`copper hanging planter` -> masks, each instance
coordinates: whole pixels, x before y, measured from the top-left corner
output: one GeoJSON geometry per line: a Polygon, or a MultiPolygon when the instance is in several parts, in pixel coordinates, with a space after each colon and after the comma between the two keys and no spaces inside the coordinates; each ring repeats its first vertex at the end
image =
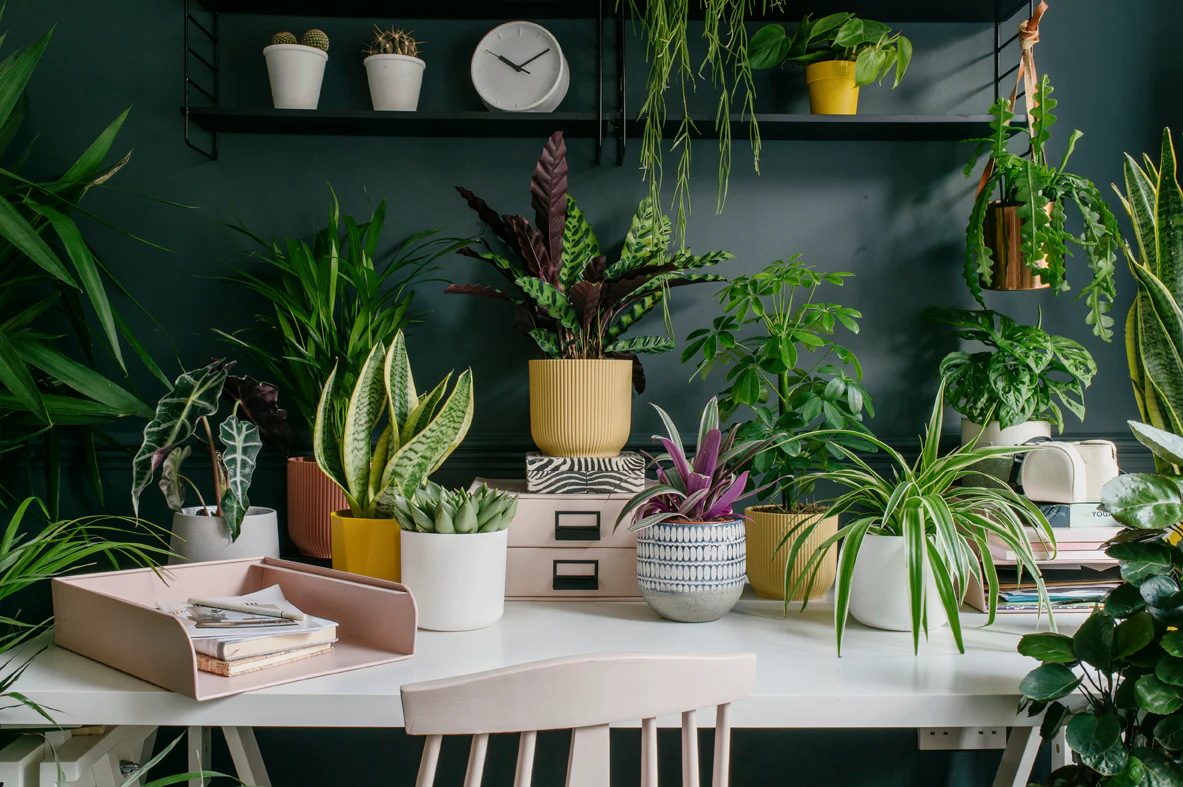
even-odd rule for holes
{"type": "MultiPolygon", "coordinates": [[[[1020,229],[1023,221],[1018,214],[1019,204],[1004,204],[1000,201],[993,201],[987,207],[983,224],[984,240],[991,253],[992,258],[991,277],[982,279],[982,286],[986,289],[1000,291],[1022,291],[1049,288],[1049,284],[1042,281],[1041,277],[1033,272],[1025,260],[1020,229]]],[[[1035,267],[1046,267],[1045,258],[1035,262],[1035,267]]]]}

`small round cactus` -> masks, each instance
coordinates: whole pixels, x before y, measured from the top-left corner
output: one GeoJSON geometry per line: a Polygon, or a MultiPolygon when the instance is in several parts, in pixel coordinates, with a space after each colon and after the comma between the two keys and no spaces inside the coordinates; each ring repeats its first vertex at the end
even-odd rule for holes
{"type": "Polygon", "coordinates": [[[364,51],[367,55],[395,54],[418,58],[420,42],[413,38],[411,32],[393,28],[385,32],[375,25],[375,38],[364,51]]]}
{"type": "Polygon", "coordinates": [[[316,28],[305,31],[300,41],[301,45],[317,48],[326,52],[329,50],[330,42],[328,36],[321,30],[316,28]]]}
{"type": "Polygon", "coordinates": [[[271,45],[290,44],[297,44],[298,41],[295,35],[290,32],[277,32],[271,39],[271,45]]]}

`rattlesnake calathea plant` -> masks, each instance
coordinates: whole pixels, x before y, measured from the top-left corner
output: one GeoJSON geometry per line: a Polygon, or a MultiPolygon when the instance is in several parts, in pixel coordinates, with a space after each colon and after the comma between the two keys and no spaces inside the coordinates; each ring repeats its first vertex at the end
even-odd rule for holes
{"type": "Polygon", "coordinates": [[[290,427],[286,420],[286,411],[278,408],[278,390],[273,384],[228,375],[233,363],[217,360],[200,369],[182,374],[156,406],[155,416],[145,428],[143,442],[133,461],[132,502],[137,515],[142,492],[161,468],[160,488],[171,509],[181,512],[190,486],[199,498],[201,514],[223,517],[232,539],[237,540],[243,519],[250,507],[248,491],[264,440],[286,450],[290,439],[290,427]],[[185,444],[197,434],[199,426],[202,433],[198,439],[208,451],[214,480],[213,507],[209,506],[195,483],[182,472],[182,463],[192,454],[192,446],[185,444]],[[218,427],[218,446],[209,419],[217,413],[220,399],[231,403],[232,410],[218,427]]]}
{"type": "Polygon", "coordinates": [[[1102,490],[1102,506],[1125,528],[1105,546],[1107,555],[1119,561],[1124,584],[1115,587],[1072,636],[1048,632],[1023,636],[1018,651],[1043,663],[1021,681],[1022,707],[1032,716],[1042,713],[1041,736],[1050,741],[1063,730],[1075,762],[1051,773],[1047,787],[1183,787],[1183,550],[1174,540],[1183,517],[1183,437],[1142,423],[1129,422],[1135,437],[1155,454],[1157,467],[1170,469],[1160,474],[1124,474],[1107,483],[1102,490]]]}
{"type": "Polygon", "coordinates": [[[544,357],[575,359],[617,358],[634,360],[634,385],[639,393],[644,390],[644,375],[637,354],[669,352],[674,346],[666,308],[669,288],[724,279],[697,271],[730,259],[734,255],[720,250],[697,256],[686,250],[670,252],[670,223],[649,199],[642,201],[633,217],[619,258],[610,264],[593,229],[568,191],[568,167],[562,131],[548,139],[533,173],[530,189],[535,225],[521,215],[500,215],[463,186],[456,189],[504,246],[500,251],[487,241],[461,249],[459,253],[491,264],[510,284],[505,290],[478,284],[451,284],[446,293],[479,295],[506,301],[514,305],[516,324],[536,342],[544,357]],[[623,337],[626,331],[660,305],[666,317],[666,336],[623,337]]]}

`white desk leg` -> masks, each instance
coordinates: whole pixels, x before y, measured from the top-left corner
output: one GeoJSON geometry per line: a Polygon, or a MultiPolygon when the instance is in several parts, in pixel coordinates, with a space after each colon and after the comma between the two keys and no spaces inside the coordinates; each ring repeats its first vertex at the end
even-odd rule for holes
{"type": "Polygon", "coordinates": [[[237,776],[244,784],[253,787],[272,787],[252,728],[248,727],[222,727],[236,770],[237,776]]]}
{"type": "MultiPolygon", "coordinates": [[[[195,772],[212,770],[211,765],[211,731],[209,727],[195,726],[190,726],[187,731],[188,768],[190,772],[195,772]]],[[[209,781],[206,777],[190,778],[188,787],[207,787],[209,781]]]]}
{"type": "Polygon", "coordinates": [[[1066,728],[1061,727],[1057,735],[1051,742],[1051,769],[1054,771],[1059,768],[1072,764],[1072,752],[1066,740],[1066,728]]]}
{"type": "Polygon", "coordinates": [[[1011,727],[1000,765],[993,783],[993,787],[1025,787],[1029,782],[1029,778],[1041,741],[1038,727],[1011,727]]]}

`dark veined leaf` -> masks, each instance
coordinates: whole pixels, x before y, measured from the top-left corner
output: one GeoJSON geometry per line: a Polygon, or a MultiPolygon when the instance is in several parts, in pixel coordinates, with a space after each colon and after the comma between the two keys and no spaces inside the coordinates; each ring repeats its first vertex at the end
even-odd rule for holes
{"type": "Polygon", "coordinates": [[[232,540],[236,540],[240,532],[241,523],[250,507],[248,493],[262,443],[258,427],[231,414],[219,426],[219,438],[224,446],[223,461],[226,471],[227,492],[222,498],[222,512],[227,524],[232,540]]]}
{"type": "Polygon", "coordinates": [[[1026,675],[1020,684],[1020,691],[1023,696],[1031,700],[1045,702],[1059,699],[1073,692],[1084,678],[1078,676],[1070,669],[1062,664],[1046,664],[1037,668],[1026,675]]]}
{"type": "Polygon", "coordinates": [[[1045,710],[1040,729],[1040,736],[1045,740],[1051,740],[1055,738],[1059,731],[1067,722],[1071,715],[1067,707],[1061,703],[1057,701],[1049,703],[1045,710]]]}
{"type": "Polygon", "coordinates": [[[568,299],[557,287],[541,279],[529,277],[522,277],[516,282],[523,291],[538,304],[539,308],[558,321],[569,330],[578,332],[581,328],[575,311],[568,299]]]}
{"type": "Polygon", "coordinates": [[[1183,749],[1183,715],[1176,714],[1161,719],[1154,728],[1154,738],[1165,748],[1171,750],[1183,749]]]}
{"type": "Polygon", "coordinates": [[[1115,620],[1104,613],[1094,612],[1079,628],[1073,639],[1074,653],[1078,659],[1100,670],[1108,670],[1112,662],[1113,655],[1115,620]]]}
{"type": "Polygon", "coordinates": [[[1160,715],[1166,715],[1176,712],[1183,704],[1183,700],[1180,696],[1180,690],[1176,687],[1163,682],[1153,675],[1145,675],[1137,679],[1135,686],[1135,696],[1140,707],[1152,713],[1160,715]]]}
{"type": "Polygon", "coordinates": [[[1114,588],[1106,597],[1103,607],[1106,614],[1116,618],[1124,618],[1129,617],[1145,607],[1146,603],[1139,590],[1138,586],[1128,583],[1123,583],[1114,588]]]}
{"type": "Polygon", "coordinates": [[[1167,574],[1172,570],[1171,548],[1159,542],[1140,543],[1132,542],[1130,543],[1116,543],[1106,547],[1106,554],[1110,557],[1122,562],[1122,576],[1129,581],[1138,582],[1151,576],[1167,574]]]}
{"type": "Polygon", "coordinates": [[[1116,715],[1109,713],[1098,715],[1091,713],[1080,713],[1073,716],[1067,725],[1066,731],[1067,741],[1073,751],[1086,755],[1098,755],[1113,747],[1118,742],[1122,727],[1120,718],[1116,715]]]}
{"type": "Polygon", "coordinates": [[[555,131],[546,143],[535,167],[530,184],[531,204],[535,212],[535,224],[542,232],[547,248],[547,256],[550,267],[540,273],[543,279],[555,286],[561,285],[561,270],[563,263],[563,246],[568,204],[568,165],[566,159],[566,147],[562,131],[555,131]]]}
{"type": "Polygon", "coordinates": [[[1141,612],[1118,624],[1113,633],[1112,650],[1112,658],[1117,659],[1123,659],[1136,653],[1148,645],[1154,637],[1154,622],[1152,616],[1146,612],[1141,612]]]}
{"type": "Polygon", "coordinates": [[[1018,645],[1018,652],[1022,655],[1037,659],[1046,663],[1064,663],[1077,661],[1078,657],[1074,654],[1072,638],[1059,633],[1049,632],[1039,632],[1039,633],[1024,635],[1018,645]]]}
{"type": "Polygon", "coordinates": [[[567,209],[563,237],[561,281],[564,289],[568,291],[584,277],[584,270],[591,260],[600,255],[600,243],[582,210],[577,205],[575,199],[567,194],[567,209]]]}
{"type": "Polygon", "coordinates": [[[278,406],[279,389],[273,383],[257,381],[248,376],[244,377],[229,376],[223,387],[223,397],[232,403],[237,403],[244,419],[256,426],[264,442],[274,445],[287,454],[291,438],[291,428],[287,420],[287,411],[278,406]]]}
{"type": "Polygon", "coordinates": [[[645,336],[619,340],[605,347],[605,352],[616,353],[644,353],[651,354],[668,352],[674,348],[674,342],[667,337],[653,336],[645,336]]]}

